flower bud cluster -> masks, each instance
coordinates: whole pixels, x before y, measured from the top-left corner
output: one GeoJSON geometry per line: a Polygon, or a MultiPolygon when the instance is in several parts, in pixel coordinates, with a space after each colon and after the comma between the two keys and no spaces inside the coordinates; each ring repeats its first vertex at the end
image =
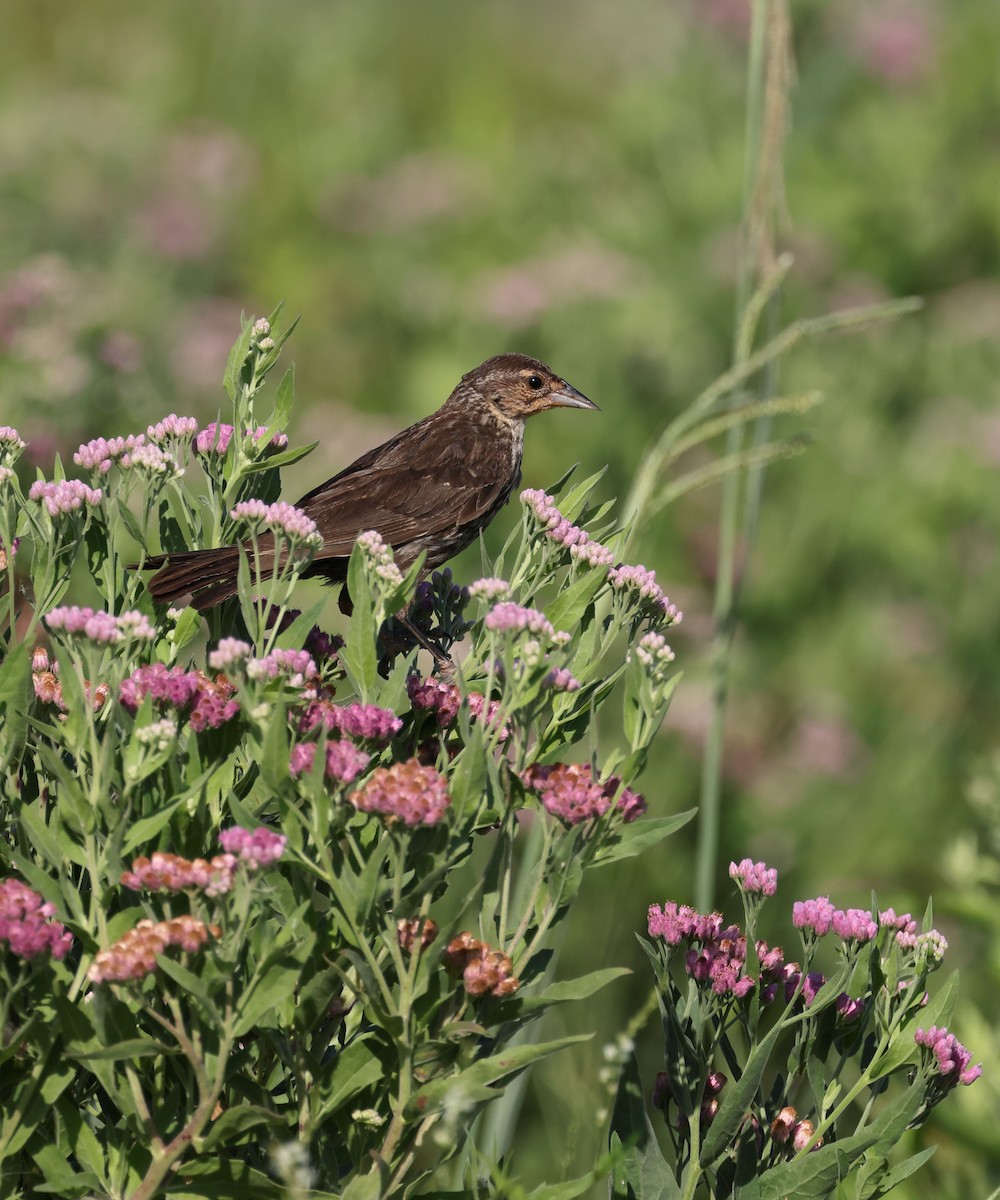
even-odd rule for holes
{"type": "Polygon", "coordinates": [[[525,489],[521,494],[520,499],[530,511],[550,541],[568,549],[574,561],[585,563],[593,568],[608,567],[614,562],[614,554],[610,549],[591,537],[586,530],[574,524],[560,512],[553,497],[538,489],[525,489]]]}
{"type": "Polygon", "coordinates": [[[217,926],[210,926],[189,914],[160,922],[143,920],[110,947],[97,953],[88,973],[90,980],[97,984],[109,982],[139,982],[156,969],[156,957],[175,945],[187,954],[195,953],[203,947],[210,937],[218,937],[222,930],[217,926]]]}
{"type": "MultiPolygon", "coordinates": [[[[339,783],[349,783],[354,781],[368,766],[370,756],[349,741],[335,739],[326,745],[324,774],[326,778],[339,783]]],[[[296,744],[290,752],[289,771],[293,778],[313,772],[317,747],[316,743],[309,742],[296,744]]]]}
{"type": "Polygon", "coordinates": [[[50,903],[44,903],[41,896],[21,881],[13,878],[0,880],[0,950],[4,945],[13,955],[29,961],[48,951],[54,959],[62,959],[71,947],[73,939],[62,923],[53,919],[56,907],[50,903]]]}
{"type": "MultiPolygon", "coordinates": [[[[451,728],[455,723],[462,701],[461,692],[457,685],[447,683],[434,677],[421,678],[418,674],[410,674],[406,682],[407,692],[414,712],[422,712],[432,717],[439,730],[451,728]]],[[[484,721],[487,726],[493,728],[501,719],[501,704],[494,700],[487,701],[480,692],[468,692],[465,698],[471,718],[475,721],[484,721]]],[[[510,736],[510,727],[502,722],[497,730],[500,738],[504,740],[510,736]]]]}
{"type": "Polygon", "coordinates": [[[361,548],[369,569],[376,578],[391,588],[400,586],[404,578],[394,561],[391,549],[376,530],[369,530],[360,534],[357,539],[357,545],[361,548]]]}
{"type": "Polygon", "coordinates": [[[491,604],[509,597],[511,590],[510,584],[504,580],[494,577],[487,577],[474,581],[468,588],[470,597],[481,599],[491,604]]]}
{"type": "MultiPolygon", "coordinates": [[[[522,774],[522,781],[526,787],[538,794],[545,810],[569,826],[574,826],[603,816],[611,806],[621,787],[621,779],[613,775],[603,782],[595,781],[590,764],[556,764],[530,767],[522,774]]],[[[644,813],[646,807],[644,798],[628,788],[623,788],[615,806],[627,824],[644,813]]]]}
{"type": "Polygon", "coordinates": [[[513,975],[513,965],[509,957],[500,951],[492,948],[486,943],[473,937],[468,931],[463,931],[449,942],[443,954],[443,959],[448,969],[461,973],[466,991],[473,996],[488,994],[499,997],[513,994],[521,985],[513,975]]]}
{"type": "Polygon", "coordinates": [[[522,607],[511,601],[501,601],[492,608],[485,619],[485,627],[492,632],[500,634],[517,633],[528,631],[534,634],[551,638],[555,637],[555,630],[544,614],[532,608],[522,607]]]}
{"type": "Polygon", "coordinates": [[[80,509],[84,505],[92,507],[99,505],[103,499],[103,490],[91,488],[79,480],[64,480],[57,482],[47,482],[39,480],[32,484],[28,494],[29,499],[37,501],[44,505],[50,517],[55,518],[80,509]]]}
{"type": "Polygon", "coordinates": [[[354,702],[347,705],[338,705],[327,699],[317,699],[310,702],[299,720],[298,728],[299,734],[307,734],[321,725],[328,733],[337,732],[358,740],[369,742],[379,747],[387,745],[402,727],[402,721],[393,711],[379,706],[354,702]]]}
{"type": "Polygon", "coordinates": [[[101,611],[96,611],[88,607],[66,606],[53,609],[45,616],[45,622],[50,630],[83,637],[98,644],[110,644],[132,639],[151,639],[156,637],[156,630],[145,615],[137,611],[128,611],[117,616],[101,611]]]}
{"type": "MultiPolygon", "coordinates": [[[[195,452],[201,456],[216,456],[221,457],[225,455],[235,430],[231,424],[211,422],[195,438],[195,452]]],[[[279,450],[287,447],[288,441],[286,434],[274,433],[268,444],[268,449],[279,450]]],[[[245,436],[252,438],[255,443],[260,441],[267,433],[267,426],[260,426],[252,431],[247,428],[245,436]]]]}
{"type": "Polygon", "coordinates": [[[188,441],[194,438],[198,431],[198,425],[196,419],[189,417],[182,417],[172,413],[147,428],[146,436],[149,441],[157,445],[172,441],[188,441]]]}
{"type": "Polygon", "coordinates": [[[285,538],[294,545],[314,549],[321,548],[323,540],[315,522],[300,509],[290,504],[281,501],[269,504],[257,499],[250,499],[239,503],[232,509],[230,515],[233,520],[242,522],[256,529],[267,528],[277,535],[285,538]]]}
{"type": "Polygon", "coordinates": [[[232,698],[236,688],[221,674],[213,680],[200,671],[185,671],[179,667],[168,667],[159,662],[137,669],[121,683],[119,694],[120,702],[131,714],[136,712],[147,694],[152,695],[156,707],[186,712],[191,729],[197,732],[217,728],[234,717],[239,711],[239,703],[232,698]]]}
{"type": "Polygon", "coordinates": [[[27,444],[15,428],[8,426],[0,426],[0,461],[7,463],[14,463],[25,448],[27,444]]]}
{"type": "Polygon", "coordinates": [[[739,863],[731,862],[729,868],[729,876],[737,882],[741,890],[746,893],[756,893],[766,896],[774,896],[777,886],[777,870],[766,866],[763,862],[755,863],[749,858],[745,858],[739,863]]]}
{"type": "Polygon", "coordinates": [[[375,770],[363,786],[352,794],[351,801],[358,810],[379,815],[391,822],[399,821],[409,827],[435,825],[442,819],[450,804],[446,781],[434,767],[421,764],[415,757],[386,768],[380,767],[375,770]]]}
{"type": "MultiPolygon", "coordinates": [[[[815,1125],[810,1119],[799,1119],[796,1109],[790,1105],[780,1110],[770,1127],[771,1138],[775,1144],[784,1146],[790,1143],[792,1152],[798,1153],[805,1149],[815,1135],[815,1125]]],[[[818,1138],[811,1149],[816,1151],[823,1143],[823,1138],[818,1138]]]]}
{"type": "MultiPolygon", "coordinates": [[[[97,476],[107,475],[115,464],[124,471],[132,469],[147,471],[152,475],[175,477],[183,475],[183,470],[173,457],[156,443],[160,440],[152,436],[158,427],[150,425],[149,432],[150,441],[142,434],[108,439],[101,437],[82,444],[74,454],[74,462],[97,476]]],[[[173,417],[175,423],[185,419],[173,417]]]]}
{"type": "Polygon", "coordinates": [[[397,921],[397,935],[400,948],[407,954],[413,954],[415,950],[422,951],[427,949],[437,937],[439,928],[435,921],[428,918],[407,920],[402,918],[397,921]]]}
{"type": "Polygon", "coordinates": [[[914,1035],[916,1043],[931,1052],[927,1057],[933,1064],[945,1087],[949,1090],[959,1084],[968,1086],[982,1075],[982,1065],[971,1066],[971,1053],[946,1028],[932,1026],[927,1029],[918,1029],[914,1035]]]}

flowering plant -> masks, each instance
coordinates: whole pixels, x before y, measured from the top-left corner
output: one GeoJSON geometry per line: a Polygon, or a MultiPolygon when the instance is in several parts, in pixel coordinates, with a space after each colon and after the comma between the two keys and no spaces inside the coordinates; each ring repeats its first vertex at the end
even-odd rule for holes
{"type": "Polygon", "coordinates": [[[419,563],[404,577],[375,532],[359,537],[348,568],[354,611],[342,642],[315,625],[321,606],[294,611],[291,596],[319,541],[311,521],[278,499],[279,471],[309,450],[287,446],[294,377],[286,372],[264,424],[255,409],[288,330],[278,313],[246,324],[225,371],[233,417],[199,430],[193,419],[170,415],[139,434],[87,442],[73,458],[86,479],[67,479],[58,460],[49,478],[21,487],[17,431],[0,429],[0,533],[4,581],[0,687],[0,1176],[8,1189],[65,1196],[276,1195],[307,1186],[350,1199],[407,1194],[463,1148],[475,1116],[529,1065],[576,1040],[541,1043],[518,1035],[552,1005],[587,998],[621,971],[552,982],[550,941],[588,870],[656,845],[690,814],[650,816],[635,785],[674,688],[666,630],[681,617],[648,570],[621,562],[608,506],[590,503],[597,477],[523,495],[522,521],[481,580],[464,589],[444,570],[419,583],[419,563]],[[239,542],[240,594],[203,618],[192,609],[161,611],[152,604],[139,571],[150,554],[239,542]],[[426,675],[391,617],[412,602],[415,623],[445,654],[468,639],[452,675],[426,675]],[[64,604],[83,547],[91,580],[87,604],[64,604]],[[596,735],[594,713],[624,713],[619,736],[596,735]],[[191,466],[199,466],[205,494],[191,490],[191,466]],[[254,553],[263,534],[275,553],[254,553]]]}
{"type": "Polygon", "coordinates": [[[649,907],[646,950],[656,976],[667,1059],[653,1086],[652,1105],[662,1113],[670,1145],[664,1156],[646,1117],[636,1068],[624,1072],[613,1122],[613,1145],[621,1152],[614,1194],[689,1198],[699,1195],[744,1197],[829,1196],[849,1177],[858,1197],[880,1197],[916,1170],[935,1151],[932,1146],[890,1167],[888,1156],[908,1128],[918,1125],[955,1086],[972,1084],[982,1072],[947,1027],[956,997],[957,977],[953,974],[932,1000],[925,989],[929,974],[940,966],[947,943],[926,917],[922,934],[910,914],[897,915],[894,910],[837,909],[826,896],[793,904],[792,924],[799,931],[801,962],[787,960],[781,947],[768,945],[756,935],[760,907],[777,889],[777,871],[747,859],[729,866],[743,901],[744,927],[672,902],[649,907]],[[823,954],[833,934],[833,956],[823,954]]]}

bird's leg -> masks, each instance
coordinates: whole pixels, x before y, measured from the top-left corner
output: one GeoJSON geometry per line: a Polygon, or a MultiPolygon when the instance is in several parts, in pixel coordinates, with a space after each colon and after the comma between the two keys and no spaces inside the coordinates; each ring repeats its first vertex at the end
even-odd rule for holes
{"type": "Polygon", "coordinates": [[[386,676],[397,654],[408,652],[414,645],[427,650],[434,660],[436,674],[450,677],[454,674],[455,664],[429,632],[422,629],[413,621],[409,609],[402,609],[386,620],[379,631],[380,657],[380,671],[386,676]]]}

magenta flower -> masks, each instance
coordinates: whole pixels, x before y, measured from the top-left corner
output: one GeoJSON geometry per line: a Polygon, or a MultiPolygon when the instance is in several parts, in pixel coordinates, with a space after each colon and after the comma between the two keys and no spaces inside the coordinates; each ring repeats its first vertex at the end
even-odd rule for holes
{"type": "Polygon", "coordinates": [[[359,740],[372,742],[378,745],[386,745],[402,729],[402,721],[395,713],[382,707],[355,702],[337,709],[339,727],[342,732],[359,740]]]}
{"type": "Polygon", "coordinates": [[[793,926],[806,932],[821,936],[829,932],[832,926],[835,909],[827,897],[820,897],[814,900],[796,901],[793,905],[793,926]]]}
{"type": "Polygon", "coordinates": [[[774,896],[777,886],[777,869],[769,868],[762,862],[754,863],[750,858],[745,858],[739,863],[731,862],[729,868],[729,875],[731,879],[735,880],[742,891],[767,896],[774,896]]]}
{"type": "Polygon", "coordinates": [[[284,851],[287,841],[286,837],[262,826],[252,831],[236,826],[219,832],[219,843],[227,853],[235,856],[245,865],[248,871],[254,872],[278,860],[284,851]]]}
{"type": "Polygon", "coordinates": [[[878,926],[871,916],[869,911],[862,909],[849,909],[847,910],[837,910],[833,913],[832,922],[833,931],[844,941],[852,941],[861,944],[871,941],[876,935],[878,931],[878,926]]]}
{"type": "MultiPolygon", "coordinates": [[[[326,778],[339,783],[351,783],[368,767],[369,756],[350,741],[336,740],[328,743],[326,750],[324,774],[326,778]]],[[[300,743],[293,747],[290,755],[289,766],[290,773],[294,778],[312,771],[317,748],[316,743],[300,743]]]]}
{"type": "Polygon", "coordinates": [[[235,688],[221,675],[213,681],[199,671],[186,672],[180,667],[167,667],[163,664],[155,663],[139,668],[122,682],[119,693],[120,702],[131,714],[136,712],[146,694],[152,694],[154,700],[159,706],[182,710],[187,708],[190,728],[196,732],[218,727],[234,717],[239,711],[239,705],[232,697],[235,688]]]}
{"type": "MultiPolygon", "coordinates": [[[[523,784],[538,794],[545,809],[570,827],[603,816],[609,808],[621,784],[620,778],[612,776],[602,783],[594,780],[590,764],[557,764],[529,767],[522,776],[523,784]]],[[[636,819],[646,808],[642,797],[626,788],[622,792],[616,807],[624,816],[627,822],[636,819]]]]}
{"type": "Polygon", "coordinates": [[[450,803],[445,780],[434,767],[421,765],[417,759],[413,758],[386,768],[377,768],[363,786],[351,795],[351,801],[361,811],[378,814],[390,821],[399,821],[410,827],[436,824],[442,819],[450,803]]]}
{"type": "Polygon", "coordinates": [[[918,1029],[914,1036],[917,1044],[931,1051],[938,1074],[944,1077],[945,1085],[950,1088],[960,1084],[968,1086],[982,1075],[982,1065],[971,1066],[971,1054],[946,1028],[933,1026],[928,1029],[918,1029]]]}
{"type": "Polygon", "coordinates": [[[5,943],[10,952],[24,960],[31,960],[48,951],[54,959],[62,959],[71,947],[73,939],[63,924],[53,919],[55,908],[51,903],[44,903],[41,896],[18,879],[8,878],[0,881],[0,948],[5,943]]]}
{"type": "Polygon", "coordinates": [[[53,482],[37,481],[29,489],[29,499],[43,503],[50,517],[54,518],[78,510],[85,504],[92,507],[100,504],[103,499],[102,489],[92,489],[79,480],[64,480],[57,483],[53,482]]]}
{"type": "Polygon", "coordinates": [[[195,450],[198,455],[206,455],[211,454],[221,456],[225,455],[234,430],[232,425],[223,423],[211,422],[202,431],[197,434],[195,441],[195,450]]]}

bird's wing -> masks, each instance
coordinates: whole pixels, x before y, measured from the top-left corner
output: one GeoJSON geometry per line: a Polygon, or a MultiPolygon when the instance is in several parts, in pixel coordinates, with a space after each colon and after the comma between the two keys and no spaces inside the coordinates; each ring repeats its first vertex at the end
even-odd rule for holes
{"type": "Polygon", "coordinates": [[[376,529],[386,542],[397,547],[416,538],[430,537],[460,527],[474,525],[494,508],[513,483],[520,462],[513,462],[513,448],[500,446],[480,429],[466,430],[435,426],[414,427],[365,458],[302,498],[297,504],[317,523],[325,541],[318,558],[348,556],[359,532],[376,529]]]}

